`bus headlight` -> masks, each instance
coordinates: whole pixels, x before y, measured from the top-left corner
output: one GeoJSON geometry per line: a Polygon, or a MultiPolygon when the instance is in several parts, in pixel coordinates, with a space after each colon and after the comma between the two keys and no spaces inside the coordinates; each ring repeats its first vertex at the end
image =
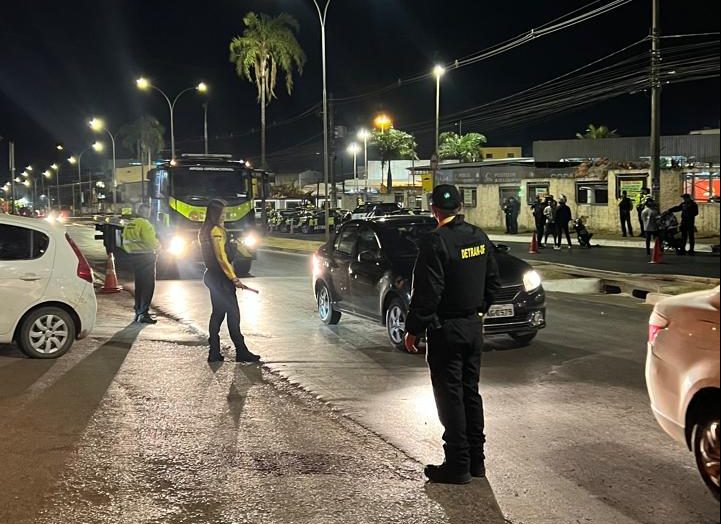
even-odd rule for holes
{"type": "Polygon", "coordinates": [[[534,270],[530,270],[525,273],[523,277],[523,282],[524,288],[526,292],[531,292],[537,290],[541,286],[542,282],[541,276],[538,272],[534,270]]]}
{"type": "Polygon", "coordinates": [[[182,256],[185,252],[187,248],[187,243],[185,239],[179,236],[174,236],[171,240],[168,248],[168,252],[172,255],[176,257],[182,256]]]}
{"type": "Polygon", "coordinates": [[[258,236],[254,233],[249,233],[245,237],[244,236],[242,241],[245,246],[250,249],[252,249],[256,248],[259,242],[258,236]]]}

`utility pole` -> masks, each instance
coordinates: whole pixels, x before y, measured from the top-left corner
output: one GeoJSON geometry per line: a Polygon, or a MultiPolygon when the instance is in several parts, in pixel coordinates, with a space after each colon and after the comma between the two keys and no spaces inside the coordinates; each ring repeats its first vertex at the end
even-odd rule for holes
{"type": "Polygon", "coordinates": [[[11,180],[11,205],[10,214],[15,214],[15,202],[16,198],[15,185],[15,155],[14,142],[9,140],[9,169],[11,180]]]}
{"type": "Polygon", "coordinates": [[[655,201],[660,203],[661,167],[661,85],[660,72],[661,60],[660,37],[660,0],[652,0],[652,21],[651,40],[652,44],[651,61],[651,123],[650,146],[652,184],[652,194],[655,201]]]}
{"type": "Polygon", "coordinates": [[[204,152],[207,156],[209,152],[208,141],[208,102],[203,103],[204,115],[204,152]]]}
{"type": "MultiPolygon", "coordinates": [[[[328,109],[328,124],[330,133],[330,156],[331,160],[330,164],[330,192],[328,192],[328,187],[326,184],[326,203],[329,207],[329,202],[333,202],[335,208],[335,202],[337,201],[336,192],[336,171],[335,167],[336,151],[336,135],[334,115],[334,108],[333,104],[332,93],[329,94],[328,109]]],[[[340,176],[344,176],[342,172],[340,176]]]]}

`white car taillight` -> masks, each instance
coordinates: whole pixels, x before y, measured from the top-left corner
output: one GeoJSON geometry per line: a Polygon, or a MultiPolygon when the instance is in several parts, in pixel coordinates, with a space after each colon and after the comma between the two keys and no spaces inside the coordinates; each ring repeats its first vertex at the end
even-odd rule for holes
{"type": "Polygon", "coordinates": [[[660,332],[668,328],[669,324],[669,320],[656,311],[654,309],[649,320],[648,337],[648,341],[650,344],[654,344],[660,332]]]}
{"type": "Polygon", "coordinates": [[[68,234],[66,232],[66,239],[71,247],[76,256],[78,260],[77,270],[76,273],[78,277],[92,284],[93,282],[93,273],[91,268],[87,260],[82,253],[78,247],[68,234]]]}

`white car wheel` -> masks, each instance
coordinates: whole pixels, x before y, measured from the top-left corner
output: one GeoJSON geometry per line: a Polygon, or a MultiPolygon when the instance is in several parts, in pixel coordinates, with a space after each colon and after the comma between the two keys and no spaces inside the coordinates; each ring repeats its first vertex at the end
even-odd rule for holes
{"type": "Polygon", "coordinates": [[[32,358],[45,359],[57,358],[67,352],[75,340],[75,326],[69,314],[60,308],[52,307],[44,307],[32,312],[23,322],[18,340],[18,344],[23,352],[32,358]]]}
{"type": "Polygon", "coordinates": [[[710,417],[704,421],[695,425],[693,432],[693,449],[698,469],[701,476],[704,481],[717,500],[720,498],[720,472],[721,450],[721,423],[717,417],[710,417]]]}

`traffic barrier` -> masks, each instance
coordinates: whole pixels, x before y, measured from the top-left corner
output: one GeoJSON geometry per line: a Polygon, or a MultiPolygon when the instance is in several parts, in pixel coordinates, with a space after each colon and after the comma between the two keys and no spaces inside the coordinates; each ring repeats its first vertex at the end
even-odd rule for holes
{"type": "Polygon", "coordinates": [[[109,253],[106,264],[105,279],[103,287],[100,289],[100,293],[105,294],[119,293],[123,288],[119,285],[115,265],[114,253],[109,253]]]}
{"type": "Polygon", "coordinates": [[[654,248],[652,253],[652,257],[650,263],[653,264],[663,264],[663,247],[662,242],[659,236],[656,236],[655,241],[654,248]]]}
{"type": "Polygon", "coordinates": [[[534,231],[532,239],[529,248],[529,254],[537,254],[539,253],[538,246],[538,240],[536,232],[534,231]]]}

